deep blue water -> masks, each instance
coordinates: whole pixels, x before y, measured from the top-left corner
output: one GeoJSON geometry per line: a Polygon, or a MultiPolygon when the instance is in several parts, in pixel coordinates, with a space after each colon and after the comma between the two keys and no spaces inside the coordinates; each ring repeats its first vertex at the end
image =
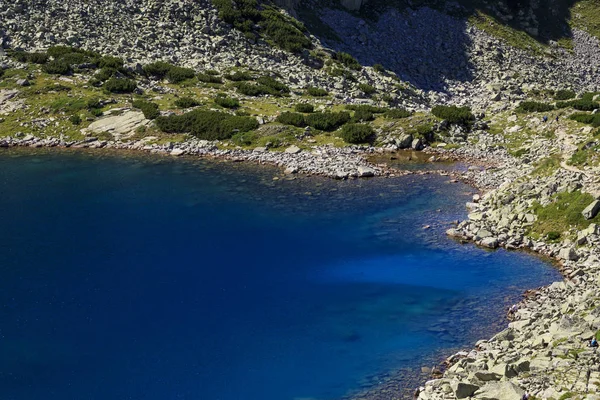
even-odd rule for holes
{"type": "Polygon", "coordinates": [[[554,268],[533,256],[503,251],[488,252],[449,240],[443,233],[451,221],[462,218],[471,189],[441,177],[412,177],[341,182],[317,178],[284,179],[277,169],[229,163],[76,153],[25,153],[4,151],[0,153],[0,387],[1,399],[130,399],[289,400],[301,398],[335,399],[398,368],[428,366],[439,353],[471,344],[503,323],[503,309],[526,289],[560,279],[554,268]]]}

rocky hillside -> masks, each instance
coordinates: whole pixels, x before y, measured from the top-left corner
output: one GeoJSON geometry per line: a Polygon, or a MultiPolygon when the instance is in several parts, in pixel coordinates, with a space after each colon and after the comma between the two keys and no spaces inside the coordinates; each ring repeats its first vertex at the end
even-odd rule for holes
{"type": "Polygon", "coordinates": [[[103,0],[91,3],[81,0],[58,1],[54,0],[18,1],[0,4],[0,41],[5,49],[42,50],[57,44],[65,44],[126,58],[129,63],[144,63],[159,59],[198,69],[221,69],[241,66],[280,74],[292,87],[321,86],[343,97],[357,88],[360,83],[373,85],[392,95],[401,95],[396,80],[373,72],[371,68],[347,71],[326,67],[332,51],[343,51],[354,55],[363,66],[381,65],[415,89],[415,97],[404,102],[403,106],[416,107],[438,102],[468,103],[478,109],[484,109],[495,102],[521,100],[529,90],[571,88],[577,91],[596,91],[600,85],[596,72],[600,66],[600,46],[588,17],[593,12],[586,1],[578,2],[559,0],[527,2],[528,8],[513,9],[512,3],[495,2],[484,9],[487,15],[473,10],[485,3],[473,0],[451,3],[431,1],[395,2],[343,2],[345,8],[335,1],[322,2],[283,0],[277,2],[306,23],[310,45],[294,53],[282,49],[263,35],[253,35],[254,25],[268,25],[267,21],[242,21],[233,28],[210,0],[160,0],[125,1],[103,0]],[[570,11],[582,5],[586,15],[569,25],[565,21],[575,20],[570,11]],[[545,29],[554,21],[561,26],[562,36],[545,29]],[[544,24],[539,21],[549,13],[554,19],[544,24]],[[239,26],[251,26],[245,33],[239,26]],[[349,11],[362,6],[362,11],[349,11]]]}

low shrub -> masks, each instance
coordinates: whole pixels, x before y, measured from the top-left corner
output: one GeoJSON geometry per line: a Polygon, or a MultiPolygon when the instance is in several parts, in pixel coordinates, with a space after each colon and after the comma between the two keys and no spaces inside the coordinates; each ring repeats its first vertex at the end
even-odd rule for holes
{"type": "Polygon", "coordinates": [[[205,69],[204,74],[209,75],[211,75],[216,76],[220,74],[218,71],[209,69],[210,70],[206,70],[205,69]]]}
{"type": "Polygon", "coordinates": [[[282,93],[289,93],[290,91],[289,87],[273,78],[268,76],[264,76],[257,79],[257,82],[259,85],[263,85],[272,89],[277,92],[282,93]]]}
{"type": "Polygon", "coordinates": [[[316,129],[326,131],[333,131],[350,121],[351,118],[349,112],[326,112],[324,113],[316,113],[310,114],[305,117],[306,124],[316,129]]]}
{"type": "Polygon", "coordinates": [[[246,82],[240,82],[236,85],[237,91],[245,95],[254,97],[264,95],[270,93],[270,89],[262,85],[258,85],[246,82]]]}
{"type": "Polygon", "coordinates": [[[103,111],[101,109],[97,108],[93,108],[89,109],[90,114],[94,116],[95,117],[99,117],[103,115],[103,111]]]}
{"type": "Polygon", "coordinates": [[[37,64],[44,64],[49,61],[49,57],[47,53],[39,52],[36,52],[32,53],[25,53],[26,55],[26,62],[37,64]]]}
{"type": "Polygon", "coordinates": [[[360,85],[359,83],[359,88],[363,93],[367,95],[371,95],[375,93],[376,92],[376,88],[374,86],[367,84],[361,83],[360,85]]]}
{"type": "Polygon", "coordinates": [[[282,124],[295,126],[298,127],[306,127],[306,122],[303,114],[298,113],[288,112],[283,112],[277,117],[276,121],[282,124]]]}
{"type": "Polygon", "coordinates": [[[70,65],[80,65],[88,63],[90,63],[92,60],[89,56],[83,53],[79,52],[72,52],[63,55],[57,60],[62,60],[70,65]]]}
{"type": "Polygon", "coordinates": [[[160,116],[159,106],[157,104],[143,100],[134,100],[132,104],[133,107],[139,109],[143,112],[145,118],[151,120],[155,119],[160,116]]]}
{"type": "Polygon", "coordinates": [[[373,65],[373,68],[375,71],[380,73],[385,72],[385,69],[382,64],[381,64],[378,63],[373,65]]]}
{"type": "Polygon", "coordinates": [[[0,78],[2,78],[5,72],[5,69],[1,67],[0,68],[0,78]]]}
{"type": "Polygon", "coordinates": [[[353,122],[364,122],[371,121],[374,119],[374,115],[371,111],[364,109],[358,109],[358,110],[354,112],[352,119],[353,122]]]}
{"type": "Polygon", "coordinates": [[[256,118],[236,116],[221,112],[211,111],[194,110],[182,115],[173,115],[166,117],[157,117],[156,124],[159,129],[167,133],[189,133],[201,139],[208,140],[221,140],[231,138],[235,133],[242,132],[248,132],[257,129],[259,125],[256,118]]]}
{"type": "Polygon", "coordinates": [[[192,98],[188,97],[184,97],[176,99],[174,103],[177,108],[184,109],[198,106],[200,103],[196,100],[192,98]]]}
{"type": "Polygon", "coordinates": [[[111,78],[116,76],[118,72],[118,70],[113,68],[108,67],[104,67],[96,72],[92,79],[97,83],[101,83],[106,81],[111,78]]]}
{"type": "Polygon", "coordinates": [[[169,82],[174,84],[182,82],[195,77],[195,72],[193,69],[174,66],[167,72],[166,77],[169,82]]]}
{"type": "Polygon", "coordinates": [[[252,80],[254,79],[252,75],[248,72],[244,71],[236,71],[236,72],[232,74],[228,74],[224,75],[225,78],[232,81],[239,82],[252,80]]]}
{"type": "Polygon", "coordinates": [[[123,78],[118,78],[112,77],[104,83],[103,88],[107,91],[111,93],[132,93],[137,87],[135,80],[123,78]]]}
{"type": "Polygon", "coordinates": [[[67,55],[76,53],[81,54],[91,59],[97,59],[101,57],[99,53],[92,51],[76,48],[69,46],[64,46],[58,45],[60,46],[52,46],[47,50],[47,54],[55,59],[62,58],[67,55]]]}
{"type": "Polygon", "coordinates": [[[197,76],[198,80],[205,83],[221,84],[223,83],[221,77],[218,76],[205,73],[199,73],[197,76]]]}
{"type": "Polygon", "coordinates": [[[224,94],[219,94],[215,97],[214,102],[218,105],[225,108],[237,108],[241,105],[238,99],[229,97],[224,94]]]}
{"type": "Polygon", "coordinates": [[[550,241],[556,241],[560,239],[561,235],[559,232],[555,231],[551,231],[547,233],[546,238],[550,241]]]}
{"type": "Polygon", "coordinates": [[[372,127],[366,124],[347,124],[341,128],[339,135],[345,142],[354,144],[365,143],[370,141],[374,134],[372,127]]]}
{"type": "Polygon", "coordinates": [[[265,35],[269,39],[277,46],[289,52],[298,53],[305,49],[309,49],[313,46],[311,40],[305,35],[306,29],[302,23],[283,14],[274,8],[268,6],[260,13],[261,19],[260,24],[265,35]]]}
{"type": "Polygon", "coordinates": [[[405,109],[399,108],[397,109],[392,109],[386,112],[384,116],[387,118],[394,119],[401,119],[410,117],[411,113],[405,109]]]}
{"type": "Polygon", "coordinates": [[[167,73],[175,66],[171,64],[163,61],[158,61],[143,66],[143,71],[146,76],[161,79],[166,78],[167,73]]]}
{"type": "Polygon", "coordinates": [[[86,106],[88,110],[94,109],[98,109],[102,108],[102,106],[99,98],[91,98],[87,100],[87,102],[86,106]]]}
{"type": "Polygon", "coordinates": [[[599,127],[600,125],[600,114],[575,113],[569,116],[569,119],[582,123],[591,125],[595,127],[599,127]]]}
{"type": "Polygon", "coordinates": [[[69,121],[74,125],[80,125],[82,122],[82,118],[77,114],[76,114],[69,117],[69,121]]]}
{"type": "Polygon", "coordinates": [[[329,95],[328,91],[325,90],[325,89],[314,87],[307,87],[306,89],[306,93],[311,96],[316,97],[324,97],[329,95]]]}
{"type": "Polygon", "coordinates": [[[590,102],[594,101],[594,97],[595,97],[598,95],[600,95],[600,92],[586,92],[582,94],[581,99],[586,101],[590,102]]]}
{"type": "Polygon", "coordinates": [[[360,63],[353,57],[349,54],[344,52],[339,52],[335,54],[335,60],[336,60],[347,67],[354,70],[360,70],[362,67],[360,63]]]}
{"type": "Polygon", "coordinates": [[[294,108],[296,112],[303,113],[310,113],[314,112],[314,107],[312,104],[300,103],[298,104],[296,104],[294,108]]]}
{"type": "Polygon", "coordinates": [[[58,75],[67,75],[72,72],[70,64],[65,61],[61,59],[50,61],[43,65],[42,68],[43,71],[49,74],[58,75]]]}
{"type": "Polygon", "coordinates": [[[578,99],[580,100],[575,100],[571,101],[571,107],[572,107],[577,110],[582,111],[592,111],[596,109],[600,108],[600,104],[598,102],[590,101],[582,99],[578,99]]]}
{"type": "Polygon", "coordinates": [[[554,105],[533,101],[524,101],[515,109],[519,112],[547,112],[555,109],[554,105]]]}
{"type": "Polygon", "coordinates": [[[123,68],[124,63],[123,59],[122,59],[118,57],[109,56],[105,56],[99,59],[98,66],[100,68],[111,68],[117,70],[123,68]]]}
{"type": "Polygon", "coordinates": [[[568,100],[575,98],[576,94],[574,91],[570,90],[559,90],[554,94],[554,99],[557,100],[561,101],[568,100]]]}
{"type": "Polygon", "coordinates": [[[432,114],[437,117],[447,121],[454,124],[467,124],[473,121],[474,117],[469,107],[445,106],[437,106],[432,109],[432,114]]]}

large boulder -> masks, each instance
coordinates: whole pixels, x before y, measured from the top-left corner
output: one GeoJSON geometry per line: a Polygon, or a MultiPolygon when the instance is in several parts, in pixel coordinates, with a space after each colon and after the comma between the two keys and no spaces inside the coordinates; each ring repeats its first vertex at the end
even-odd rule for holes
{"type": "Polygon", "coordinates": [[[509,381],[503,382],[489,382],[474,393],[475,398],[483,400],[520,400],[525,392],[517,385],[509,381]]]}
{"type": "Polygon", "coordinates": [[[411,147],[413,140],[413,136],[409,134],[403,134],[395,141],[399,148],[402,149],[406,149],[411,147]]]}
{"type": "Polygon", "coordinates": [[[579,257],[574,247],[565,247],[560,250],[558,256],[560,259],[570,261],[576,261],[579,257]]]}
{"type": "Polygon", "coordinates": [[[450,385],[457,399],[467,398],[473,395],[480,387],[472,384],[470,384],[456,381],[452,381],[450,385]]]}
{"type": "Polygon", "coordinates": [[[600,202],[599,200],[595,200],[583,210],[582,214],[583,214],[584,218],[588,220],[593,218],[597,215],[600,210],[600,202]]]}

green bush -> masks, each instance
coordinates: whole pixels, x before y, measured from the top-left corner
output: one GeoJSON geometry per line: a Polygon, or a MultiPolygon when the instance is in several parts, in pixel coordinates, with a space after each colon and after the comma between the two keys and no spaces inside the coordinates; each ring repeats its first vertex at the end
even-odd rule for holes
{"type": "Polygon", "coordinates": [[[176,107],[183,109],[194,107],[195,107],[201,104],[196,100],[192,98],[188,97],[181,97],[183,98],[178,98],[174,103],[176,107]]]}
{"type": "Polygon", "coordinates": [[[364,122],[371,121],[374,119],[374,115],[371,111],[364,109],[358,109],[358,110],[354,112],[352,119],[353,122],[364,122]]]}
{"type": "Polygon", "coordinates": [[[195,72],[193,69],[174,66],[167,72],[166,77],[168,81],[175,84],[194,78],[195,72]]]}
{"type": "Polygon", "coordinates": [[[437,106],[432,109],[432,114],[439,118],[447,121],[452,124],[467,124],[473,121],[474,117],[469,107],[445,106],[437,106]]]}
{"type": "Polygon", "coordinates": [[[556,241],[560,239],[561,235],[559,232],[553,231],[551,231],[547,233],[546,238],[550,241],[556,241]]]}
{"type": "Polygon", "coordinates": [[[102,108],[102,106],[99,98],[91,98],[87,100],[87,102],[86,106],[88,110],[94,109],[98,109],[102,108]]]}
{"type": "Polygon", "coordinates": [[[151,120],[155,119],[160,116],[159,106],[157,104],[143,100],[135,100],[132,104],[133,107],[139,109],[143,112],[145,118],[151,120]]]}
{"type": "Polygon", "coordinates": [[[33,63],[36,64],[44,64],[49,61],[49,57],[47,53],[36,52],[34,53],[27,53],[27,62],[33,63]]]}
{"type": "Polygon", "coordinates": [[[265,86],[271,89],[276,93],[284,93],[286,94],[290,92],[290,91],[289,87],[282,83],[271,77],[265,76],[264,76],[257,79],[257,84],[265,86]]]}
{"type": "Polygon", "coordinates": [[[5,72],[5,69],[1,67],[0,68],[0,78],[2,78],[5,72]]]}
{"type": "Polygon", "coordinates": [[[572,107],[577,110],[582,111],[592,111],[596,109],[600,108],[600,104],[597,102],[589,101],[582,99],[578,99],[580,100],[575,100],[571,102],[571,107],[572,107]]]}
{"type": "Polygon", "coordinates": [[[263,84],[257,84],[246,82],[238,82],[236,85],[237,90],[241,93],[248,96],[260,96],[269,94],[275,96],[281,96],[285,91],[278,90],[278,89],[272,86],[267,86],[263,84]]]}
{"type": "Polygon", "coordinates": [[[279,47],[289,52],[298,53],[305,49],[309,49],[313,46],[311,40],[305,35],[306,29],[302,23],[283,14],[271,7],[267,7],[261,13],[261,25],[264,31],[265,36],[273,42],[279,47]]]}
{"type": "Polygon", "coordinates": [[[106,81],[111,78],[116,76],[118,72],[117,69],[107,67],[101,69],[96,72],[92,79],[97,83],[101,83],[106,81]]]}
{"type": "Polygon", "coordinates": [[[300,103],[298,104],[296,104],[294,108],[296,112],[303,113],[310,113],[314,112],[314,107],[312,104],[300,103]]]}
{"type": "Polygon", "coordinates": [[[194,110],[182,115],[173,115],[166,117],[158,117],[156,120],[157,127],[164,132],[169,133],[189,133],[201,139],[208,140],[222,140],[231,138],[235,133],[242,132],[248,132],[257,129],[259,125],[257,119],[250,117],[242,117],[214,111],[208,111],[194,110]]]}
{"type": "Polygon", "coordinates": [[[218,76],[205,73],[199,73],[197,76],[199,81],[207,83],[219,84],[223,84],[221,77],[218,76]]]}
{"type": "Polygon", "coordinates": [[[385,72],[385,67],[384,69],[383,65],[378,63],[373,65],[373,68],[375,71],[380,73],[385,72]]]}
{"type": "Polygon", "coordinates": [[[373,129],[369,125],[365,124],[348,124],[343,126],[341,130],[339,135],[345,142],[355,144],[364,143],[368,142],[373,137],[374,133],[373,129]]]}
{"type": "Polygon", "coordinates": [[[206,70],[205,69],[204,74],[209,75],[211,75],[216,76],[220,74],[219,72],[215,70],[212,70],[208,69],[210,70],[206,70]]]}
{"type": "Polygon", "coordinates": [[[325,131],[333,131],[337,129],[341,126],[350,121],[351,118],[349,112],[327,112],[325,113],[316,113],[310,114],[305,117],[306,124],[313,128],[325,131]]]}
{"type": "Polygon", "coordinates": [[[559,101],[569,100],[575,98],[576,94],[574,91],[570,90],[558,90],[554,96],[555,100],[561,100],[559,101]]]}
{"type": "Polygon", "coordinates": [[[221,106],[225,108],[237,108],[241,105],[240,104],[239,100],[234,98],[229,97],[224,94],[219,94],[215,97],[214,101],[216,104],[221,106]]]}
{"type": "Polygon", "coordinates": [[[135,80],[128,79],[124,78],[118,78],[112,77],[104,83],[103,88],[107,91],[111,93],[132,93],[137,87],[135,80]]]}
{"type": "Polygon", "coordinates": [[[575,113],[570,116],[569,115],[569,119],[582,123],[591,125],[595,127],[599,127],[600,125],[600,114],[575,113]]]}
{"type": "Polygon", "coordinates": [[[94,116],[94,117],[98,117],[102,115],[103,115],[103,113],[101,109],[97,108],[92,108],[90,109],[89,110],[90,114],[94,116]]]}
{"type": "Polygon", "coordinates": [[[282,124],[295,126],[298,127],[305,127],[306,123],[305,119],[303,115],[299,113],[287,112],[283,112],[277,117],[276,121],[282,124]]]}
{"type": "Polygon", "coordinates": [[[521,112],[528,112],[526,113],[535,112],[547,112],[555,109],[554,105],[533,101],[524,101],[517,107],[516,111],[521,112]]]}
{"type": "Polygon", "coordinates": [[[67,75],[72,72],[70,64],[65,61],[61,59],[50,61],[42,66],[42,70],[48,74],[61,75],[67,75]]]}
{"type": "Polygon", "coordinates": [[[76,53],[81,54],[89,58],[98,58],[101,56],[95,52],[82,49],[78,49],[73,47],[67,46],[54,46],[47,49],[47,54],[55,59],[58,59],[70,54],[76,53]]]}
{"type": "Polygon", "coordinates": [[[387,118],[394,119],[401,119],[410,117],[411,113],[405,109],[400,108],[398,109],[392,109],[385,113],[385,117],[387,118]]]}
{"type": "Polygon", "coordinates": [[[329,95],[329,94],[325,89],[314,87],[307,87],[306,89],[306,93],[311,96],[316,97],[324,97],[329,95]]]}
{"type": "Polygon", "coordinates": [[[100,68],[111,68],[117,70],[123,68],[124,62],[122,58],[109,56],[105,56],[99,59],[98,66],[100,68]]]}
{"type": "Polygon", "coordinates": [[[371,85],[370,85],[362,83],[360,85],[359,83],[359,88],[361,91],[367,95],[371,95],[375,93],[376,92],[376,88],[371,85]]]}
{"type": "Polygon", "coordinates": [[[73,53],[69,53],[65,54],[58,59],[62,60],[70,65],[79,65],[91,62],[92,60],[89,56],[83,53],[79,52],[71,52],[73,53]]]}
{"type": "Polygon", "coordinates": [[[354,70],[360,70],[362,67],[360,63],[353,57],[349,54],[344,52],[339,52],[335,54],[335,60],[336,60],[347,67],[354,70]]]}
{"type": "Polygon", "coordinates": [[[581,98],[582,100],[590,102],[594,101],[593,98],[598,95],[600,95],[600,92],[587,92],[583,93],[581,98]]]}
{"type": "Polygon", "coordinates": [[[69,121],[74,125],[79,125],[83,122],[82,121],[81,117],[77,114],[70,116],[69,121]]]}
{"type": "Polygon", "coordinates": [[[235,73],[231,74],[226,74],[225,77],[226,79],[237,82],[253,80],[254,79],[252,75],[248,72],[244,71],[236,71],[235,73]]]}
{"type": "Polygon", "coordinates": [[[146,76],[161,79],[165,78],[168,73],[174,66],[174,65],[162,61],[159,61],[143,66],[143,71],[146,76]]]}
{"type": "Polygon", "coordinates": [[[268,41],[285,50],[293,52],[299,52],[305,48],[311,48],[311,42],[305,34],[306,28],[300,22],[281,13],[277,9],[261,3],[262,11],[257,0],[213,0],[213,4],[217,9],[222,20],[233,25],[237,29],[243,32],[250,40],[255,41],[257,32],[262,34],[268,41]],[[258,31],[253,30],[255,25],[259,26],[258,31]]]}

